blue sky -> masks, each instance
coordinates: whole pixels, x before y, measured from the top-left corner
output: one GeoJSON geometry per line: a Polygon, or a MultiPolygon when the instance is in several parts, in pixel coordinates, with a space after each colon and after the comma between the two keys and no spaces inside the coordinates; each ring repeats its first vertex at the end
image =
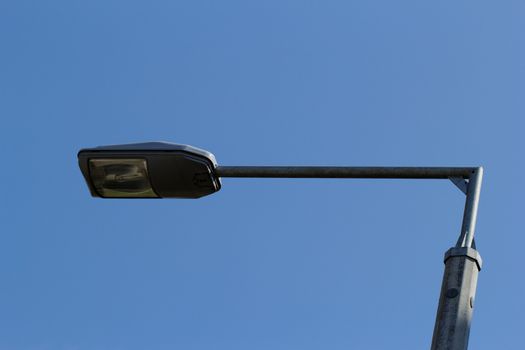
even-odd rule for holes
{"type": "Polygon", "coordinates": [[[430,345],[442,274],[444,252],[455,243],[460,228],[464,196],[448,181],[224,179],[221,192],[199,200],[103,200],[90,197],[75,160],[79,148],[108,144],[161,140],[193,145],[213,152],[221,165],[324,165],[485,166],[476,242],[485,264],[480,274],[470,345],[472,349],[516,349],[525,342],[525,282],[521,263],[523,196],[520,174],[524,172],[525,6],[522,1],[258,1],[26,1],[0,2],[0,100],[3,192],[0,215],[0,349],[30,349],[424,349],[430,345]]]}

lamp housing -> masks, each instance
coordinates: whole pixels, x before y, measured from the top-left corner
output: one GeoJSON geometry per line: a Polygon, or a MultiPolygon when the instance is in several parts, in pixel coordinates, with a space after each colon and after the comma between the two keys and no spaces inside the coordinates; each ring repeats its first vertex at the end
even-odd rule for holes
{"type": "Polygon", "coordinates": [[[106,198],[199,198],[217,192],[221,186],[220,178],[215,175],[217,164],[214,156],[209,152],[191,146],[164,142],[149,142],[130,144],[106,146],[83,149],[78,152],[78,158],[79,166],[91,192],[92,196],[106,198]]]}

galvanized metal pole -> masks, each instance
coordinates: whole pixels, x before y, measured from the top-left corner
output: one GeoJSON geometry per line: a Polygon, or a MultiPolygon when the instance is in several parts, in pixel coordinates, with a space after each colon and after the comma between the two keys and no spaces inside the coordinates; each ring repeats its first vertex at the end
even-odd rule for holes
{"type": "Polygon", "coordinates": [[[448,250],[445,255],[445,270],[441,290],[431,348],[433,350],[466,350],[468,346],[478,275],[482,265],[482,261],[477,251],[472,248],[463,247],[459,248],[454,247],[448,250]]]}
{"type": "Polygon", "coordinates": [[[445,255],[445,268],[433,336],[431,350],[467,350],[478,276],[482,263],[480,255],[474,248],[474,236],[483,171],[482,167],[474,168],[418,167],[317,167],[257,166],[219,166],[215,170],[218,177],[269,178],[357,178],[424,179],[450,179],[457,185],[468,180],[464,213],[461,233],[455,247],[448,250],[445,255]]]}
{"type": "Polygon", "coordinates": [[[456,245],[457,246],[471,247],[473,243],[477,219],[477,214],[483,174],[483,167],[475,168],[469,177],[469,181],[467,191],[462,227],[460,237],[456,245]]]}
{"type": "Polygon", "coordinates": [[[444,258],[445,268],[432,341],[431,350],[467,350],[478,278],[478,274],[482,266],[482,261],[478,252],[473,247],[474,237],[479,199],[483,172],[483,168],[477,168],[472,173],[469,180],[461,233],[456,246],[447,251],[444,258]]]}

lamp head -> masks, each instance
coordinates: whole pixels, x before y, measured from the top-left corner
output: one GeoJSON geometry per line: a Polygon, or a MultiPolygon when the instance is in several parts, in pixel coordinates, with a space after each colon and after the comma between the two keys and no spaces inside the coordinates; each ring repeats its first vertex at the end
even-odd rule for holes
{"type": "Polygon", "coordinates": [[[215,174],[215,169],[217,165],[215,158],[211,153],[191,146],[162,142],[149,142],[132,144],[105,146],[80,150],[78,154],[79,166],[93,196],[107,198],[197,198],[214,193],[220,189],[221,185],[220,180],[215,174]]]}

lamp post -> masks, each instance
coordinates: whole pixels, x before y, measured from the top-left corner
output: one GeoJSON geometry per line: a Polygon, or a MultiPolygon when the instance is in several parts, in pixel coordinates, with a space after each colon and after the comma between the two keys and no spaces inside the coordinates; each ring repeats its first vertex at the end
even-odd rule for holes
{"type": "Polygon", "coordinates": [[[220,177],[254,178],[366,178],[399,179],[450,179],[466,196],[461,232],[455,246],[446,251],[444,259],[445,268],[433,336],[431,350],[467,350],[478,275],[482,265],[481,257],[476,250],[474,236],[483,171],[482,167],[327,167],[218,166],[214,156],[210,153],[190,146],[160,142],[107,146],[81,150],[78,154],[79,165],[93,196],[107,198],[197,198],[217,192],[221,187],[220,177]]]}

